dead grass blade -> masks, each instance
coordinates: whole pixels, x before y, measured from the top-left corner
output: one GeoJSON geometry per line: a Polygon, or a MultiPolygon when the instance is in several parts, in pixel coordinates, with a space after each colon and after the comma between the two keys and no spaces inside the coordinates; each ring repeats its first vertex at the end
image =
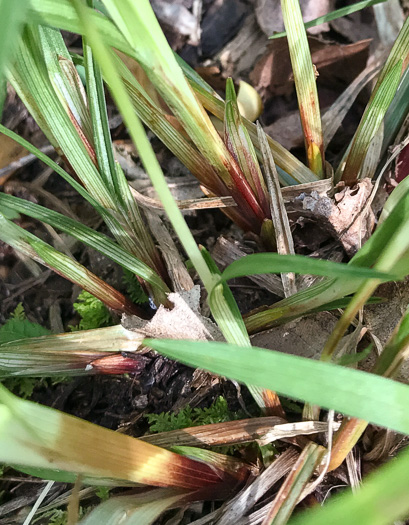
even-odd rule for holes
{"type": "MultiPolygon", "coordinates": [[[[295,254],[294,246],[288,218],[281,192],[277,171],[273,157],[267,141],[266,134],[258,123],[258,128],[259,141],[263,157],[264,166],[270,199],[270,207],[273,225],[274,225],[275,239],[277,247],[277,252],[284,255],[295,254]]],[[[297,292],[294,273],[281,273],[285,297],[288,297],[297,292]]]]}
{"type": "Polygon", "coordinates": [[[316,421],[305,421],[297,423],[288,423],[282,418],[275,416],[256,418],[193,427],[145,436],[140,439],[168,449],[174,445],[187,446],[207,446],[230,445],[256,441],[262,446],[277,440],[286,439],[303,435],[310,435],[326,431],[328,427],[327,423],[316,421]]]}

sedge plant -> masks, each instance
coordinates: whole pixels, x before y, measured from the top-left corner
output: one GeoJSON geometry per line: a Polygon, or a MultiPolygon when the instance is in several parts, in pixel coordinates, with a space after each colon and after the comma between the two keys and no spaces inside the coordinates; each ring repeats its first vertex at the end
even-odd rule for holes
{"type": "MultiPolygon", "coordinates": [[[[0,377],[136,373],[140,368],[140,354],[152,349],[192,366],[202,368],[247,385],[262,412],[264,435],[247,432],[252,420],[208,425],[202,436],[226,433],[230,445],[237,439],[274,441],[282,436],[294,438],[303,451],[294,455],[278,480],[286,477],[276,497],[263,506],[262,523],[287,523],[297,502],[315,488],[311,479],[323,469],[334,468],[343,461],[369,422],[409,434],[409,422],[406,409],[409,387],[392,380],[406,355],[408,322],[406,313],[370,374],[331,362],[339,339],[381,282],[403,280],[409,272],[408,191],[404,180],[387,201],[386,212],[372,236],[347,264],[295,255],[281,192],[282,186],[302,184],[304,192],[323,182],[331,189],[339,179],[352,187],[361,177],[370,146],[392,108],[402,123],[407,111],[394,103],[406,88],[404,81],[409,59],[409,21],[405,23],[381,71],[358,128],[333,177],[325,159],[325,141],[314,72],[299,4],[296,0],[281,1],[305,142],[307,166],[240,113],[233,82],[227,81],[225,101],[172,51],[167,43],[148,0],[106,0],[99,2],[76,0],[29,0],[14,8],[11,0],[0,3],[4,28],[1,38],[0,68],[63,162],[63,167],[3,125],[0,131],[18,142],[61,176],[101,217],[108,236],[60,213],[9,194],[0,194],[0,240],[73,282],[116,314],[149,318],[154,314],[99,278],[77,261],[15,223],[6,213],[6,208],[43,222],[106,256],[132,275],[155,307],[172,308],[171,294],[184,288],[173,274],[114,156],[106,105],[105,86],[110,91],[169,221],[206,292],[208,305],[224,342],[146,338],[143,330],[131,330],[119,324],[77,332],[11,340],[0,346],[0,377]],[[168,186],[142,123],[149,127],[197,178],[207,200],[229,198],[233,205],[221,209],[244,231],[257,235],[261,252],[237,260],[221,272],[206,249],[198,246],[168,186]],[[314,311],[346,308],[323,350],[321,362],[252,347],[249,335],[314,311]],[[344,421],[335,436],[332,450],[305,439],[297,441],[298,435],[323,431],[320,422],[289,429],[278,394],[344,414],[344,421]],[[267,273],[282,274],[285,299],[244,318],[227,283],[230,278],[267,273]],[[62,29],[82,36],[83,56],[71,56],[60,33],[62,29]],[[311,274],[323,277],[319,283],[297,293],[294,274],[311,274]],[[135,60],[149,80],[149,90],[129,70],[129,60],[135,60]],[[15,47],[7,42],[11,30],[15,36],[15,47]],[[85,73],[85,87],[77,70],[81,66],[85,73]],[[210,114],[223,124],[215,127],[210,114]]],[[[193,444],[176,447],[171,437],[159,434],[155,443],[114,432],[17,397],[0,384],[0,460],[24,472],[44,479],[113,487],[136,487],[140,490],[109,498],[83,519],[80,523],[151,523],[169,508],[185,507],[198,500],[225,500],[246,490],[245,483],[271,471],[253,466],[248,459],[229,456],[200,447],[200,431],[182,430],[178,438],[194,435],[193,444]]],[[[339,520],[341,506],[358,517],[349,523],[388,523],[408,515],[407,451],[391,466],[379,471],[355,499],[348,495],[320,510],[295,518],[294,523],[321,523],[339,520]],[[372,501],[382,492],[387,512],[373,516],[372,501]],[[391,476],[396,476],[399,493],[387,491],[391,476]]],[[[232,516],[219,510],[213,523],[228,523],[232,516]]],[[[390,146],[397,131],[390,125],[383,142],[390,146]]],[[[372,176],[383,158],[379,150],[372,176]]],[[[375,2],[359,2],[361,8],[375,2]]]]}

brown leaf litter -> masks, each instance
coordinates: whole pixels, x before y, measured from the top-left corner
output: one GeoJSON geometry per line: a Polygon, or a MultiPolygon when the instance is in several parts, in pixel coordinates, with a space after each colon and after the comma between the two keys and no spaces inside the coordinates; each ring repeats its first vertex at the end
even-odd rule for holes
{"type": "Polygon", "coordinates": [[[322,230],[341,243],[347,254],[352,257],[370,236],[375,225],[375,217],[370,206],[367,205],[372,194],[373,184],[369,178],[360,181],[353,187],[343,187],[342,183],[335,186],[339,191],[335,194],[333,199],[327,196],[319,196],[316,191],[299,195],[290,205],[293,224],[297,223],[301,225],[306,221],[312,221],[322,230]]]}

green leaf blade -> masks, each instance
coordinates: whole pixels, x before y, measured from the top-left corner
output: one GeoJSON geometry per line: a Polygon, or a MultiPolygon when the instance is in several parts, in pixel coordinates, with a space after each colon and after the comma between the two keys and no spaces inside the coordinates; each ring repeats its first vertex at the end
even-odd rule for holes
{"type": "Polygon", "coordinates": [[[248,255],[231,263],[222,273],[222,280],[228,280],[234,278],[262,274],[272,273],[293,272],[299,274],[309,274],[335,278],[342,277],[352,279],[359,279],[372,278],[384,280],[385,282],[389,280],[399,280],[402,276],[396,274],[376,271],[370,268],[359,267],[348,264],[345,264],[298,255],[282,255],[274,253],[261,253],[248,255]]]}
{"type": "Polygon", "coordinates": [[[378,376],[357,370],[255,347],[249,348],[223,343],[146,339],[145,344],[167,356],[189,365],[205,369],[217,374],[245,383],[271,389],[295,399],[301,400],[355,417],[404,433],[409,433],[409,414],[406,409],[409,399],[409,386],[378,376]]]}

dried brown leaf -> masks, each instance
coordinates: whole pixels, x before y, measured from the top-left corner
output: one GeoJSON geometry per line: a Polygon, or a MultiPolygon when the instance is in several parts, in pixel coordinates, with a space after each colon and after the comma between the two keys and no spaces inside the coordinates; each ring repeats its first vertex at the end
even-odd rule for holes
{"type": "MultiPolygon", "coordinates": [[[[375,224],[374,215],[368,203],[372,196],[373,185],[371,179],[364,179],[352,188],[346,187],[334,195],[334,200],[326,196],[320,197],[315,191],[310,194],[301,194],[291,205],[300,217],[305,217],[317,223],[321,229],[329,233],[333,238],[341,243],[348,255],[353,256],[369,237],[375,224]]],[[[343,187],[338,184],[338,188],[343,187]]]]}
{"type": "MultiPolygon", "coordinates": [[[[323,42],[313,37],[309,37],[308,40],[312,56],[312,60],[319,73],[318,87],[326,86],[335,89],[343,88],[351,83],[356,76],[365,68],[369,52],[370,40],[364,40],[351,44],[346,45],[323,42]]],[[[293,90],[293,80],[288,48],[286,39],[277,39],[271,41],[264,54],[258,61],[250,75],[251,84],[259,91],[263,101],[274,96],[291,94],[293,90]]]]}

